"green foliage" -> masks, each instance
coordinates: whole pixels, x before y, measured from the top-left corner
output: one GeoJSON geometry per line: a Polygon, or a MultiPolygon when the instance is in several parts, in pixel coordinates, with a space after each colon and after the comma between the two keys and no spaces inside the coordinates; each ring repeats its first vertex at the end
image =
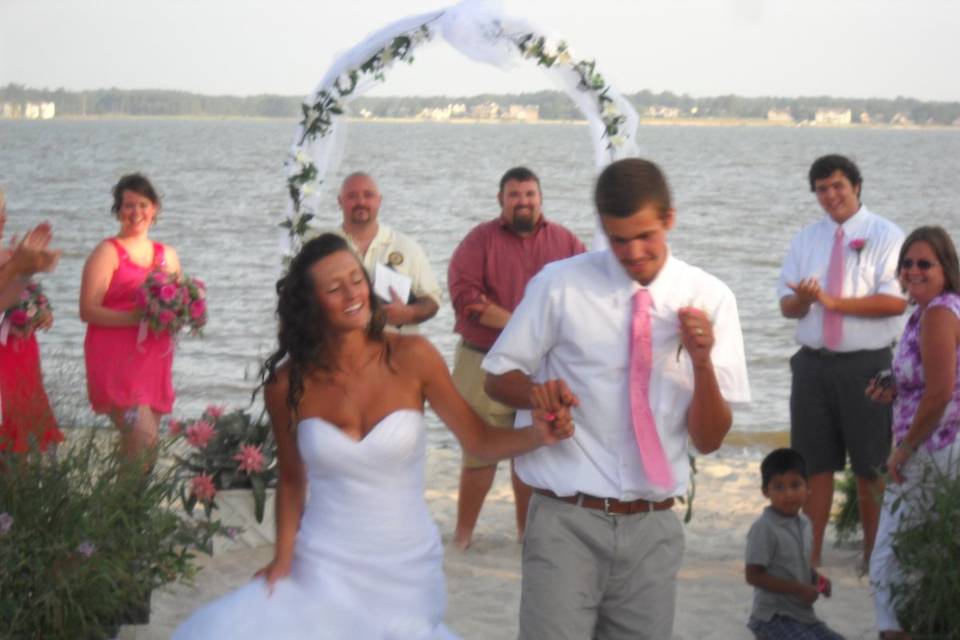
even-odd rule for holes
{"type": "MultiPolygon", "coordinates": [[[[905,501],[895,502],[892,508],[910,508],[894,538],[894,551],[902,566],[904,578],[902,583],[890,585],[900,622],[915,640],[927,639],[954,640],[960,639],[960,568],[960,473],[949,474],[932,467],[927,469],[924,480],[905,501]]],[[[953,461],[955,471],[959,461],[953,461]]]]}
{"type": "Polygon", "coordinates": [[[832,519],[838,542],[842,542],[853,539],[860,532],[860,520],[856,478],[849,466],[843,473],[842,477],[835,482],[835,489],[841,493],[841,501],[840,508],[833,514],[832,519]]]}
{"type": "Polygon", "coordinates": [[[191,514],[200,501],[208,518],[216,507],[216,499],[207,500],[192,490],[193,480],[201,476],[209,477],[216,491],[231,489],[250,489],[253,494],[257,521],[262,523],[267,488],[275,486],[277,473],[276,446],[269,421],[265,420],[263,413],[256,421],[244,410],[236,410],[230,413],[222,413],[222,409],[212,406],[207,408],[199,419],[178,422],[175,430],[191,444],[187,454],[174,455],[182,483],[180,491],[186,511],[191,514]],[[253,468],[244,468],[242,452],[246,448],[256,450],[253,460],[257,463],[253,468]],[[212,427],[212,436],[206,439],[196,433],[203,428],[201,422],[212,427]]]}
{"type": "Polygon", "coordinates": [[[195,572],[193,549],[208,549],[219,524],[192,520],[168,507],[176,501],[180,483],[173,469],[158,466],[144,475],[144,464],[126,462],[92,430],[88,435],[71,434],[56,456],[0,453],[0,620],[4,621],[0,632],[1,639],[79,639],[112,637],[131,613],[143,609],[152,590],[170,582],[192,578],[195,572]]]}

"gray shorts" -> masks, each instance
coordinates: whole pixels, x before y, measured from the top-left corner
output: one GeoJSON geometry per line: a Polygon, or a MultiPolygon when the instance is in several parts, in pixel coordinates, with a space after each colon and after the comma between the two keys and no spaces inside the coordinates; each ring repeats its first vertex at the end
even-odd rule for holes
{"type": "Polygon", "coordinates": [[[890,453],[891,427],[891,406],[871,401],[864,393],[869,380],[881,370],[891,368],[892,350],[886,349],[835,354],[802,348],[790,358],[792,381],[790,403],[791,425],[791,446],[806,458],[809,475],[844,470],[848,453],[853,472],[859,477],[874,479],[882,468],[890,453]]]}

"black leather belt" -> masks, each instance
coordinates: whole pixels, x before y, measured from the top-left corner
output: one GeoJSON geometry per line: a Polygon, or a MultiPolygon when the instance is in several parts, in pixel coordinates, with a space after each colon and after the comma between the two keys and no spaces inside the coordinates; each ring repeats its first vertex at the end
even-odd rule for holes
{"type": "Polygon", "coordinates": [[[823,359],[832,358],[844,358],[889,352],[891,348],[889,347],[872,350],[859,350],[844,352],[832,351],[825,348],[816,349],[805,346],[801,346],[800,351],[804,354],[823,359]]]}

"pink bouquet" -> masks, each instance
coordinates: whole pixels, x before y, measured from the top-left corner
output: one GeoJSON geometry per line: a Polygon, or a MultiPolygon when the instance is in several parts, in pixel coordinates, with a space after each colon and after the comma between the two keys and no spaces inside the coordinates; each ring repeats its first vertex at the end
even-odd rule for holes
{"type": "Polygon", "coordinates": [[[0,343],[5,344],[7,335],[11,332],[17,335],[28,335],[43,324],[52,312],[52,307],[47,297],[43,292],[42,286],[37,282],[31,281],[25,287],[21,293],[19,301],[7,310],[0,331],[0,343]]]}
{"type": "Polygon", "coordinates": [[[147,276],[139,292],[139,306],[144,312],[143,323],[154,333],[164,332],[175,335],[185,328],[189,330],[190,335],[199,335],[207,321],[206,299],[205,285],[201,280],[185,275],[172,274],[163,270],[152,270],[147,276]]]}

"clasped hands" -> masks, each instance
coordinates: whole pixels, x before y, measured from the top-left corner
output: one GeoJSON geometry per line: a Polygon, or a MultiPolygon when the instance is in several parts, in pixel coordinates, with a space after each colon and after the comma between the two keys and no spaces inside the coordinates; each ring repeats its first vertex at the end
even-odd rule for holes
{"type": "Polygon", "coordinates": [[[796,295],[800,302],[808,306],[817,303],[821,304],[826,310],[831,311],[835,308],[837,298],[827,293],[821,287],[817,279],[813,277],[801,279],[797,284],[788,283],[787,285],[796,295]]]}
{"type": "Polygon", "coordinates": [[[540,436],[543,444],[552,444],[571,437],[574,431],[574,424],[570,411],[572,407],[579,406],[579,399],[570,390],[565,382],[561,379],[554,379],[538,384],[532,384],[529,397],[535,428],[540,436]]]}

